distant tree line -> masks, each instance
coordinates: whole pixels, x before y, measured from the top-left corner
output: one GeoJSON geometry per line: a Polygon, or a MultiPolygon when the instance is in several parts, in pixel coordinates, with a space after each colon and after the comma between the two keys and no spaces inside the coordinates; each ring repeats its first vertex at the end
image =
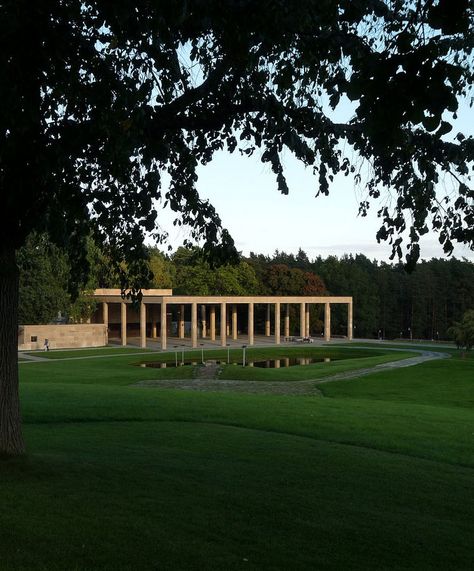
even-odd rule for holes
{"type": "MultiPolygon", "coordinates": [[[[296,255],[278,251],[270,256],[252,253],[247,257],[241,256],[237,265],[223,265],[213,269],[198,248],[192,249],[178,248],[173,254],[166,254],[155,248],[149,248],[150,281],[143,287],[172,288],[177,294],[198,295],[336,295],[352,296],[354,300],[354,336],[362,337],[445,339],[449,337],[448,330],[455,322],[460,322],[464,313],[474,307],[474,263],[454,258],[423,261],[417,264],[414,271],[407,273],[402,265],[375,261],[361,254],[354,255],[319,257],[312,260],[300,249],[296,255]]],[[[89,277],[81,286],[83,293],[77,299],[71,295],[69,288],[69,264],[66,254],[41,235],[32,235],[19,253],[20,281],[19,321],[23,324],[48,323],[59,319],[77,321],[87,319],[95,309],[94,304],[86,294],[97,287],[119,287],[120,279],[106,257],[91,240],[88,247],[89,277]]],[[[332,307],[332,330],[334,334],[344,334],[347,320],[345,307],[332,307]]],[[[311,307],[312,334],[322,331],[322,308],[311,307]]],[[[293,324],[297,327],[297,309],[293,308],[294,313],[293,324]]]]}
{"type": "MultiPolygon", "coordinates": [[[[409,274],[401,264],[391,264],[372,260],[361,254],[353,255],[318,257],[311,261],[301,249],[296,255],[277,252],[271,257],[251,254],[251,259],[257,264],[282,264],[316,274],[324,283],[328,293],[335,295],[352,295],[354,302],[354,333],[356,337],[412,338],[435,339],[449,339],[448,329],[454,322],[459,321],[467,310],[474,308],[474,264],[464,259],[434,259],[419,262],[409,274]]],[[[333,330],[343,332],[345,316],[342,311],[332,318],[333,330]]]]}

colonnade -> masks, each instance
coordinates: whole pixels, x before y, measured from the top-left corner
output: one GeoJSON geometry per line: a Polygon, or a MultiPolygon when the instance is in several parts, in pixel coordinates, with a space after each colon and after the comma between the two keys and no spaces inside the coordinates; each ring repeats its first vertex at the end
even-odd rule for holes
{"type": "MultiPolygon", "coordinates": [[[[190,334],[192,347],[198,347],[198,306],[200,304],[201,338],[216,341],[216,315],[219,311],[219,334],[221,347],[225,347],[229,338],[235,341],[239,339],[237,305],[247,304],[248,317],[247,322],[247,345],[255,345],[255,303],[266,303],[264,326],[264,335],[271,338],[272,326],[272,305],[273,309],[273,335],[275,344],[280,344],[282,335],[281,327],[282,323],[281,316],[283,312],[283,336],[285,340],[290,340],[290,304],[299,303],[299,335],[303,338],[310,338],[310,304],[324,304],[324,340],[329,341],[331,337],[331,303],[347,303],[347,338],[351,341],[353,332],[352,298],[331,298],[331,302],[323,298],[288,298],[280,297],[271,299],[265,298],[232,298],[229,302],[223,298],[212,298],[212,303],[208,298],[192,297],[175,299],[171,296],[164,296],[158,300],[147,300],[145,295],[140,304],[139,318],[140,328],[140,344],[144,349],[147,344],[147,323],[151,322],[151,337],[157,339],[157,306],[160,306],[160,343],[162,351],[168,348],[168,309],[172,306],[178,306],[177,319],[177,334],[179,339],[185,339],[185,305],[191,305],[191,327],[190,334]]],[[[121,299],[120,304],[120,328],[122,345],[127,345],[127,301],[121,299]]],[[[109,325],[109,301],[103,301],[102,315],[104,324],[109,325]]]]}

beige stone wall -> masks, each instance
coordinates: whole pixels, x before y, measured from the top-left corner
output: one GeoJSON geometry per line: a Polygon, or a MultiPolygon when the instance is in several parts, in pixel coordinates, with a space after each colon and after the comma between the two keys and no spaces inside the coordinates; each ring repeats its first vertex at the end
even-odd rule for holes
{"type": "Polygon", "coordinates": [[[103,324],[73,324],[71,325],[21,325],[19,329],[18,346],[19,350],[32,350],[43,349],[45,339],[49,340],[50,349],[92,347],[106,346],[108,342],[106,326],[103,324]],[[32,337],[36,337],[36,341],[31,341],[32,337]]]}

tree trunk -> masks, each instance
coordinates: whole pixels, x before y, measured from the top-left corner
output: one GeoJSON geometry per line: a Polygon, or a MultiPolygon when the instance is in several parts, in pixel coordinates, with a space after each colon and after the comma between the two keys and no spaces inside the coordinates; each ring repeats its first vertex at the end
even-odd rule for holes
{"type": "Polygon", "coordinates": [[[18,455],[23,453],[25,448],[21,430],[21,421],[19,403],[18,363],[18,269],[16,263],[15,248],[4,245],[0,247],[0,455],[18,455]]]}

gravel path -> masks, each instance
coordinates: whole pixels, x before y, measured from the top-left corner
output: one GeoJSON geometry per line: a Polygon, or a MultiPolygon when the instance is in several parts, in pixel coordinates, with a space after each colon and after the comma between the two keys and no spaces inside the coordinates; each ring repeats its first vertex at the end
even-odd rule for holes
{"type": "MultiPolygon", "coordinates": [[[[43,357],[31,354],[23,353],[24,352],[19,353],[19,363],[40,362],[47,362],[51,363],[58,362],[79,360],[96,359],[123,357],[132,357],[145,355],[150,356],[154,353],[150,351],[141,351],[129,353],[124,352],[116,353],[80,356],[74,357],[67,357],[53,358],[43,357]]],[[[64,351],[80,351],[80,349],[64,349],[64,351]]]]}
{"type": "MultiPolygon", "coordinates": [[[[176,380],[149,380],[137,382],[134,386],[145,388],[165,388],[181,390],[224,392],[233,392],[251,394],[322,396],[322,392],[318,389],[318,385],[325,383],[358,378],[379,372],[414,366],[431,360],[449,358],[449,354],[431,351],[418,350],[419,355],[405,359],[377,365],[373,367],[339,373],[320,379],[287,382],[283,381],[274,381],[225,380],[204,378],[176,380]]],[[[392,349],[396,351],[406,351],[399,349],[392,349]]]]}
{"type": "Polygon", "coordinates": [[[39,356],[29,354],[25,353],[19,353],[19,363],[34,362],[49,362],[52,360],[47,358],[39,356]]]}

